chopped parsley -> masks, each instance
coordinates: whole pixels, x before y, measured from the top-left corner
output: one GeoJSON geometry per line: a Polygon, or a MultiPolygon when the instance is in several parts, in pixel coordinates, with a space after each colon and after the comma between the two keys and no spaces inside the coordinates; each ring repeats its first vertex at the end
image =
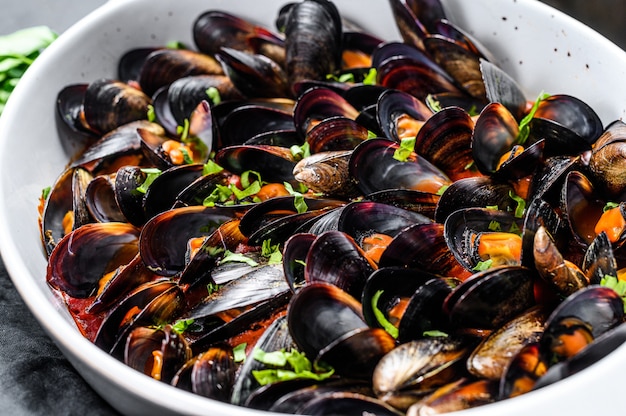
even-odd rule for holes
{"type": "Polygon", "coordinates": [[[176,321],[172,326],[172,328],[176,333],[181,334],[185,332],[194,322],[194,319],[183,319],[176,321]]]}
{"type": "Polygon", "coordinates": [[[144,181],[136,190],[141,193],[145,194],[150,186],[158,176],[162,173],[160,169],[154,168],[144,168],[140,171],[146,174],[146,178],[144,181]]]}
{"type": "Polygon", "coordinates": [[[427,94],[426,101],[430,109],[435,113],[441,111],[442,109],[440,102],[431,94],[427,94]]]}
{"type": "Polygon", "coordinates": [[[493,261],[492,259],[486,259],[488,260],[480,261],[474,266],[472,270],[478,272],[487,270],[492,267],[493,261]]]}
{"type": "Polygon", "coordinates": [[[525,210],[526,204],[525,200],[517,195],[511,190],[509,190],[509,197],[513,199],[516,203],[517,204],[515,209],[514,214],[516,218],[522,218],[525,210]]]}
{"type": "Polygon", "coordinates": [[[233,352],[234,362],[236,363],[240,363],[245,361],[246,357],[246,351],[247,343],[244,342],[239,344],[233,348],[233,352]]]}
{"type": "Polygon", "coordinates": [[[308,208],[306,202],[302,193],[294,190],[291,184],[287,182],[283,184],[290,195],[294,196],[294,207],[298,213],[302,213],[307,212],[308,208]]]}
{"type": "Polygon", "coordinates": [[[290,147],[290,151],[295,161],[298,161],[310,156],[311,155],[310,151],[310,147],[308,142],[306,142],[302,145],[294,145],[290,147]]]}
{"type": "Polygon", "coordinates": [[[530,131],[530,127],[529,125],[537,110],[541,102],[545,100],[550,97],[550,94],[545,93],[541,92],[532,107],[530,111],[520,122],[519,127],[519,131],[516,143],[520,145],[524,145],[527,140],[529,136],[530,131]]]}
{"type": "Polygon", "coordinates": [[[501,224],[497,221],[494,220],[489,223],[488,228],[491,231],[498,232],[496,231],[501,231],[501,224]]]}
{"type": "Polygon", "coordinates": [[[436,330],[431,330],[423,332],[423,336],[428,337],[448,337],[448,334],[442,331],[436,330]]]}
{"type": "Polygon", "coordinates": [[[384,291],[379,289],[372,297],[371,301],[371,305],[375,316],[378,322],[381,326],[386,331],[394,338],[398,338],[398,328],[388,321],[384,314],[378,307],[378,301],[380,297],[384,291]]]}
{"type": "Polygon", "coordinates": [[[203,165],[203,175],[208,175],[218,173],[224,170],[223,169],[223,168],[214,161],[210,159],[203,165]]]}
{"type": "Polygon", "coordinates": [[[43,200],[47,200],[48,196],[49,196],[51,191],[51,187],[49,186],[47,187],[42,189],[41,196],[41,197],[43,200]]]}
{"type": "Polygon", "coordinates": [[[402,162],[406,162],[411,155],[414,150],[416,140],[415,136],[411,138],[405,138],[401,139],[400,145],[395,151],[393,157],[395,159],[402,162]]]}
{"type": "Polygon", "coordinates": [[[177,132],[180,136],[181,141],[184,142],[186,141],[189,135],[189,131],[190,125],[189,119],[186,118],[184,121],[182,126],[177,126],[177,132]]]}
{"type": "Polygon", "coordinates": [[[368,72],[365,76],[363,80],[363,84],[368,85],[375,85],[377,80],[377,72],[376,68],[370,68],[368,72]]]}
{"type": "Polygon", "coordinates": [[[272,265],[273,264],[282,264],[282,254],[280,251],[280,244],[272,245],[270,239],[262,241],[262,247],[261,256],[268,258],[268,264],[272,265]]]}
{"type": "Polygon", "coordinates": [[[258,266],[258,263],[254,260],[242,254],[238,253],[234,253],[226,249],[223,259],[218,263],[221,265],[226,263],[230,263],[234,262],[239,263],[243,263],[247,264],[252,267],[258,266]]]}
{"type": "Polygon", "coordinates": [[[147,120],[150,122],[154,122],[156,119],[156,115],[154,106],[151,104],[148,105],[147,114],[147,120]]]}
{"type": "Polygon", "coordinates": [[[271,368],[260,370],[253,370],[252,374],[256,380],[260,385],[264,385],[275,382],[296,379],[311,379],[320,381],[329,378],[334,374],[334,370],[330,367],[321,365],[313,365],[307,357],[302,353],[294,349],[288,352],[284,350],[270,352],[266,352],[259,348],[255,348],[252,352],[252,358],[259,362],[275,368],[271,368]]]}
{"type": "Polygon", "coordinates": [[[619,207],[620,204],[615,202],[609,202],[611,201],[607,202],[603,208],[603,212],[605,212],[611,210],[611,209],[619,207]]]}
{"type": "Polygon", "coordinates": [[[219,90],[215,87],[210,87],[206,90],[206,94],[210,101],[215,105],[216,105],[220,104],[222,100],[221,97],[219,90]]]}

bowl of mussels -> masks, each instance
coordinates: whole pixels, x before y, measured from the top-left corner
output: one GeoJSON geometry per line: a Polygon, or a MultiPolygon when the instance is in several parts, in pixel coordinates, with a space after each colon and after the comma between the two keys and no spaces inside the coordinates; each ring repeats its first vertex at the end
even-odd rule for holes
{"type": "Polygon", "coordinates": [[[487,415],[542,413],[616,414],[626,360],[624,313],[626,250],[626,124],[626,53],[591,29],[546,5],[531,0],[351,1],[346,0],[252,1],[130,1],[108,3],[69,29],[34,63],[14,92],[0,122],[0,250],[12,280],[35,317],[85,379],[123,414],[200,414],[421,415],[454,412],[487,415]]]}

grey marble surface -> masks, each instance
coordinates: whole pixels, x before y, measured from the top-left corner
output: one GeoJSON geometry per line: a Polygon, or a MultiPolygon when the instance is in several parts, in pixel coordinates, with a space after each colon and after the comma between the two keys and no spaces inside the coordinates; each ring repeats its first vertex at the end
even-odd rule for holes
{"type": "MultiPolygon", "coordinates": [[[[112,415],[116,412],[96,394],[82,379],[65,359],[50,339],[41,329],[16,292],[1,261],[0,264],[0,415],[112,415]]],[[[0,36],[21,28],[37,25],[46,25],[60,33],[95,8],[103,4],[106,0],[30,0],[8,1],[4,0],[0,17],[0,36]]],[[[592,2],[585,0],[545,0],[550,4],[588,24],[622,47],[626,48],[626,32],[623,25],[626,15],[626,3],[622,0],[601,0],[592,2]]]]}

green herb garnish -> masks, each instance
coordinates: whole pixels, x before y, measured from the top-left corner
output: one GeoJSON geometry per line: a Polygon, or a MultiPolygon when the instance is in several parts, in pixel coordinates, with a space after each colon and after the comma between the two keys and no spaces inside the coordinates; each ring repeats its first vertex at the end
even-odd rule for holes
{"type": "Polygon", "coordinates": [[[233,354],[234,362],[236,363],[240,363],[245,361],[246,357],[246,352],[245,352],[247,345],[248,344],[244,342],[239,344],[233,348],[233,354]]]}
{"type": "Polygon", "coordinates": [[[406,162],[411,155],[414,150],[416,139],[415,137],[411,138],[406,138],[402,139],[399,147],[395,151],[393,157],[395,159],[402,162],[406,162]]]}
{"type": "Polygon", "coordinates": [[[207,295],[208,296],[216,292],[220,289],[220,285],[216,283],[212,282],[211,282],[206,285],[207,291],[208,292],[207,295]]]}
{"type": "Polygon", "coordinates": [[[603,212],[605,212],[614,208],[620,207],[618,206],[621,204],[614,202],[609,202],[611,201],[607,202],[603,208],[603,212]]]}
{"type": "Polygon", "coordinates": [[[301,214],[307,211],[308,207],[301,192],[295,191],[290,183],[285,182],[283,184],[290,195],[294,196],[294,206],[297,212],[301,214]]]}
{"type": "Polygon", "coordinates": [[[50,194],[52,188],[49,186],[47,187],[42,189],[41,197],[43,200],[47,200],[47,199],[50,194]]]}
{"type": "Polygon", "coordinates": [[[185,332],[194,322],[194,319],[183,319],[175,322],[172,326],[172,328],[176,333],[181,334],[185,332]]]}
{"type": "Polygon", "coordinates": [[[526,204],[525,200],[517,195],[511,190],[509,190],[509,197],[513,199],[516,203],[517,204],[515,209],[514,214],[516,218],[522,218],[525,210],[526,204]]]}
{"type": "Polygon", "coordinates": [[[181,142],[185,142],[187,139],[189,134],[189,130],[190,124],[189,119],[185,119],[182,126],[177,126],[177,134],[179,134],[181,141],[181,142]]]}
{"type": "Polygon", "coordinates": [[[272,245],[270,239],[262,241],[262,247],[261,256],[268,258],[268,264],[272,265],[273,264],[282,264],[282,254],[280,251],[280,244],[272,245]]]}
{"type": "Polygon", "coordinates": [[[288,352],[283,350],[271,352],[265,352],[259,348],[255,348],[252,353],[252,357],[256,360],[262,363],[276,368],[252,371],[252,373],[258,383],[264,385],[275,382],[296,379],[311,379],[320,381],[328,378],[333,375],[334,371],[331,367],[320,365],[313,366],[308,358],[302,353],[293,349],[288,352]]]}
{"type": "Polygon", "coordinates": [[[491,232],[492,231],[496,232],[501,231],[501,224],[497,221],[494,220],[489,223],[488,228],[491,232]]]}
{"type": "Polygon", "coordinates": [[[226,249],[223,259],[218,263],[221,265],[225,263],[229,263],[234,262],[247,264],[252,267],[258,266],[258,263],[254,260],[242,254],[238,253],[234,253],[226,249]]]}
{"type": "Polygon", "coordinates": [[[381,326],[386,331],[394,338],[398,338],[398,328],[394,326],[391,322],[389,322],[382,311],[378,307],[378,301],[384,290],[378,290],[371,299],[371,305],[375,316],[378,322],[381,326]]]}
{"type": "Polygon", "coordinates": [[[426,102],[427,102],[429,108],[435,113],[441,111],[442,109],[440,102],[431,94],[428,94],[426,98],[426,102]]]}
{"type": "Polygon", "coordinates": [[[162,173],[160,169],[154,168],[145,168],[140,171],[146,174],[146,178],[144,181],[136,190],[141,193],[145,194],[150,186],[158,176],[162,173]]]}
{"type": "Polygon", "coordinates": [[[209,87],[206,91],[207,96],[215,106],[221,103],[221,96],[219,90],[215,87],[209,87]]]}
{"type": "Polygon", "coordinates": [[[428,330],[430,331],[425,331],[423,332],[423,336],[428,337],[448,337],[448,334],[442,331],[436,330],[428,330]]]}
{"type": "Polygon", "coordinates": [[[147,120],[150,122],[154,122],[156,119],[156,115],[154,106],[151,104],[149,104],[147,110],[147,120]]]}
{"type": "Polygon", "coordinates": [[[311,155],[310,151],[310,147],[308,142],[304,142],[304,144],[300,146],[301,145],[294,145],[290,147],[290,151],[295,161],[298,161],[310,156],[311,155]]]}
{"type": "Polygon", "coordinates": [[[346,73],[338,76],[333,74],[327,74],[326,77],[327,80],[330,80],[343,83],[354,83],[355,81],[354,74],[352,73],[346,73]]]}
{"type": "Polygon", "coordinates": [[[545,100],[550,97],[550,94],[545,93],[541,92],[536,100],[533,105],[529,113],[520,121],[518,137],[515,144],[524,145],[528,138],[529,137],[530,127],[529,125],[537,110],[541,102],[541,101],[545,100]]]}
{"type": "Polygon", "coordinates": [[[377,81],[377,72],[376,68],[370,68],[368,72],[365,76],[362,83],[365,85],[375,85],[377,81]]]}
{"type": "Polygon", "coordinates": [[[620,280],[617,277],[609,275],[605,275],[601,280],[600,285],[607,287],[614,290],[621,298],[624,303],[624,310],[626,313],[626,281],[620,280]]]}
{"type": "Polygon", "coordinates": [[[220,166],[214,161],[210,159],[204,164],[203,169],[203,175],[208,175],[218,173],[224,170],[221,166],[220,166]]]}
{"type": "Polygon", "coordinates": [[[472,270],[478,272],[487,270],[492,267],[493,261],[492,259],[488,259],[484,261],[479,261],[476,265],[472,270]]]}
{"type": "Polygon", "coordinates": [[[367,137],[367,139],[371,139],[379,137],[378,136],[378,135],[372,131],[368,130],[367,137]]]}

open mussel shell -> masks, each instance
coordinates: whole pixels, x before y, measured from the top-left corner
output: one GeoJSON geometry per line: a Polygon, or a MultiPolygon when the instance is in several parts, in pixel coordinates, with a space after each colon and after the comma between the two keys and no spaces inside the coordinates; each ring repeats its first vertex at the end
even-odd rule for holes
{"type": "MultiPolygon", "coordinates": [[[[234,383],[230,401],[234,404],[242,405],[250,399],[250,395],[261,386],[253,376],[253,371],[265,369],[266,365],[254,359],[251,353],[248,353],[245,362],[244,362],[234,383]]],[[[296,347],[288,329],[286,316],[280,316],[267,326],[263,333],[256,343],[254,347],[266,352],[278,351],[283,350],[288,351],[296,347]]]]}
{"type": "Polygon", "coordinates": [[[227,345],[216,345],[190,359],[183,365],[179,369],[176,374],[172,379],[171,384],[175,386],[197,394],[217,400],[225,402],[229,401],[233,384],[235,379],[236,365],[233,358],[232,348],[227,345]]]}
{"type": "Polygon", "coordinates": [[[550,326],[554,324],[558,325],[563,318],[572,317],[577,319],[588,325],[594,338],[616,326],[622,322],[624,317],[624,303],[620,296],[612,289],[597,285],[591,285],[582,289],[567,297],[563,302],[559,304],[551,314],[546,323],[546,331],[550,330],[550,326]]]}
{"type": "Polygon", "coordinates": [[[515,230],[520,231],[523,226],[522,219],[516,217],[509,212],[477,207],[457,210],[447,217],[444,224],[444,232],[445,240],[451,252],[459,263],[469,271],[473,270],[480,261],[486,260],[485,256],[492,260],[492,265],[509,264],[519,264],[520,258],[515,249],[521,246],[522,240],[515,230]],[[497,236],[501,242],[495,252],[482,248],[481,239],[487,240],[484,247],[487,247],[490,236],[497,236]]]}
{"type": "Polygon", "coordinates": [[[350,161],[350,173],[360,190],[366,195],[374,192],[391,189],[410,189],[425,192],[436,193],[444,186],[452,184],[450,179],[439,169],[422,157],[414,154],[410,159],[405,162],[400,161],[394,158],[394,153],[399,144],[386,139],[371,139],[364,142],[355,148],[350,161]]]}
{"type": "Polygon", "coordinates": [[[531,136],[545,139],[550,151],[554,150],[559,154],[575,154],[585,150],[590,150],[592,145],[600,136],[605,129],[599,117],[592,108],[578,98],[563,94],[551,96],[540,102],[530,125],[530,132],[531,136]]]}
{"type": "Polygon", "coordinates": [[[451,324],[455,327],[462,328],[495,329],[523,311],[533,306],[535,302],[533,290],[534,274],[532,270],[519,266],[498,266],[475,274],[460,285],[450,294],[444,303],[444,310],[448,312],[451,324]]]}
{"type": "Polygon", "coordinates": [[[191,238],[209,236],[220,224],[235,218],[238,208],[192,206],[173,209],[157,215],[148,221],[142,228],[142,234],[139,245],[141,256],[147,266],[159,274],[165,276],[172,276],[184,269],[187,257],[187,243],[191,238]]]}
{"type": "Polygon", "coordinates": [[[500,380],[510,363],[512,358],[518,354],[526,345],[539,341],[543,333],[549,310],[538,306],[530,309],[517,316],[492,333],[479,344],[473,351],[467,361],[467,367],[470,373],[477,377],[495,380],[500,380]]]}
{"type": "Polygon", "coordinates": [[[585,274],[590,284],[600,284],[602,280],[605,276],[618,276],[618,266],[612,246],[605,232],[601,232],[592,242],[586,250],[581,267],[585,274]]]}
{"type": "Polygon", "coordinates": [[[358,246],[354,239],[345,233],[338,231],[327,231],[318,236],[311,245],[305,261],[306,265],[304,270],[306,283],[324,282],[335,285],[357,299],[361,298],[366,280],[377,267],[366,256],[362,249],[358,246]]]}
{"type": "Polygon", "coordinates": [[[146,191],[143,200],[143,209],[147,218],[151,218],[172,208],[175,206],[179,196],[184,191],[194,182],[203,176],[203,165],[199,164],[184,165],[176,166],[164,170],[150,185],[146,191]]]}
{"type": "Polygon", "coordinates": [[[601,216],[606,202],[595,188],[594,185],[585,174],[580,171],[573,171],[568,173],[563,187],[561,203],[566,220],[573,236],[581,246],[586,247],[593,241],[596,236],[594,228],[601,216]]]}
{"type": "Polygon", "coordinates": [[[405,43],[411,45],[420,50],[424,50],[423,39],[426,35],[428,31],[417,17],[414,12],[408,4],[408,3],[398,0],[392,0],[390,3],[391,9],[398,29],[405,43]]]}
{"type": "Polygon", "coordinates": [[[626,325],[620,323],[620,325],[602,334],[580,352],[567,360],[552,365],[533,385],[533,389],[538,389],[554,383],[579,372],[585,369],[608,355],[626,342],[626,325]]]}
{"type": "Polygon", "coordinates": [[[476,122],[471,141],[472,155],[478,169],[485,174],[489,174],[494,172],[498,169],[500,160],[504,154],[511,150],[517,139],[519,132],[518,122],[505,106],[500,103],[489,103],[482,111],[476,122]]]}
{"type": "Polygon", "coordinates": [[[377,104],[377,120],[381,130],[386,138],[399,142],[402,137],[408,137],[415,136],[421,127],[434,113],[421,101],[409,94],[398,90],[389,89],[385,89],[383,93],[379,96],[377,104]]]}
{"type": "Polygon", "coordinates": [[[434,389],[446,384],[463,373],[463,360],[471,352],[472,342],[454,337],[431,337],[408,342],[400,345],[388,353],[378,362],[373,375],[373,387],[377,397],[395,407],[405,410],[421,398],[431,393],[434,389]]]}
{"type": "Polygon", "coordinates": [[[360,244],[364,238],[374,234],[382,234],[394,237],[402,230],[410,226],[417,224],[427,224],[433,222],[429,218],[417,212],[380,202],[368,201],[355,201],[346,205],[340,214],[337,225],[338,230],[346,233],[351,236],[360,244]]]}
{"type": "Polygon", "coordinates": [[[98,222],[125,222],[126,218],[120,209],[116,200],[115,189],[112,179],[109,176],[101,175],[93,179],[89,184],[85,192],[85,204],[92,218],[98,222]]]}
{"type": "Polygon", "coordinates": [[[128,335],[124,351],[124,363],[129,366],[155,379],[168,383],[172,380],[179,368],[191,358],[191,350],[182,336],[175,331],[171,325],[166,325],[163,329],[151,328],[141,326],[134,329],[128,335]]]}
{"type": "Polygon", "coordinates": [[[106,315],[93,339],[94,344],[119,359],[123,359],[124,352],[128,335],[137,327],[165,325],[181,311],[183,306],[183,291],[174,282],[163,280],[157,280],[140,285],[121,301],[106,315]]]}
{"type": "Polygon", "coordinates": [[[395,341],[387,332],[379,328],[369,328],[363,319],[361,312],[361,304],[351,296],[334,285],[323,283],[310,283],[295,294],[290,303],[287,314],[290,331],[295,342],[301,350],[314,361],[327,363],[332,366],[337,374],[343,374],[358,378],[371,376],[374,367],[380,358],[394,347],[395,341]]]}
{"type": "MultiPolygon", "coordinates": [[[[266,132],[291,131],[295,130],[294,120],[292,112],[293,106],[293,102],[288,102],[289,109],[283,108],[276,108],[271,106],[258,104],[243,104],[231,109],[227,103],[222,103],[214,108],[213,113],[219,120],[221,110],[226,112],[222,121],[218,121],[221,142],[223,146],[227,146],[245,144],[259,144],[257,143],[247,143],[255,137],[266,132]]],[[[301,137],[298,142],[301,143],[301,137]]]]}
{"type": "Polygon", "coordinates": [[[285,243],[283,251],[283,268],[286,280],[290,287],[291,291],[295,293],[298,290],[304,285],[305,281],[304,272],[306,256],[309,251],[312,244],[318,236],[308,233],[297,233],[290,237],[285,243]]]}
{"type": "Polygon", "coordinates": [[[85,202],[85,193],[89,183],[93,177],[87,170],[80,168],[69,168],[61,174],[52,187],[44,205],[41,226],[43,243],[48,257],[61,238],[73,230],[91,221],[85,202]]]}
{"type": "Polygon", "coordinates": [[[359,113],[342,95],[328,88],[322,87],[315,87],[308,89],[299,96],[295,105],[293,115],[296,130],[302,137],[306,137],[309,131],[313,128],[320,122],[331,117],[343,117],[354,120],[358,117],[359,113]]]}
{"type": "Polygon", "coordinates": [[[50,260],[46,280],[54,288],[60,290],[75,298],[86,298],[94,294],[100,280],[107,274],[131,261],[137,254],[138,246],[139,230],[130,224],[124,223],[95,223],[84,225],[62,238],[50,255],[50,260]]]}
{"type": "Polygon", "coordinates": [[[545,374],[550,364],[547,355],[544,354],[539,342],[537,341],[528,344],[522,347],[515,356],[510,359],[510,362],[500,380],[499,391],[498,398],[503,399],[518,396],[532,390],[537,380],[545,374]]]}

